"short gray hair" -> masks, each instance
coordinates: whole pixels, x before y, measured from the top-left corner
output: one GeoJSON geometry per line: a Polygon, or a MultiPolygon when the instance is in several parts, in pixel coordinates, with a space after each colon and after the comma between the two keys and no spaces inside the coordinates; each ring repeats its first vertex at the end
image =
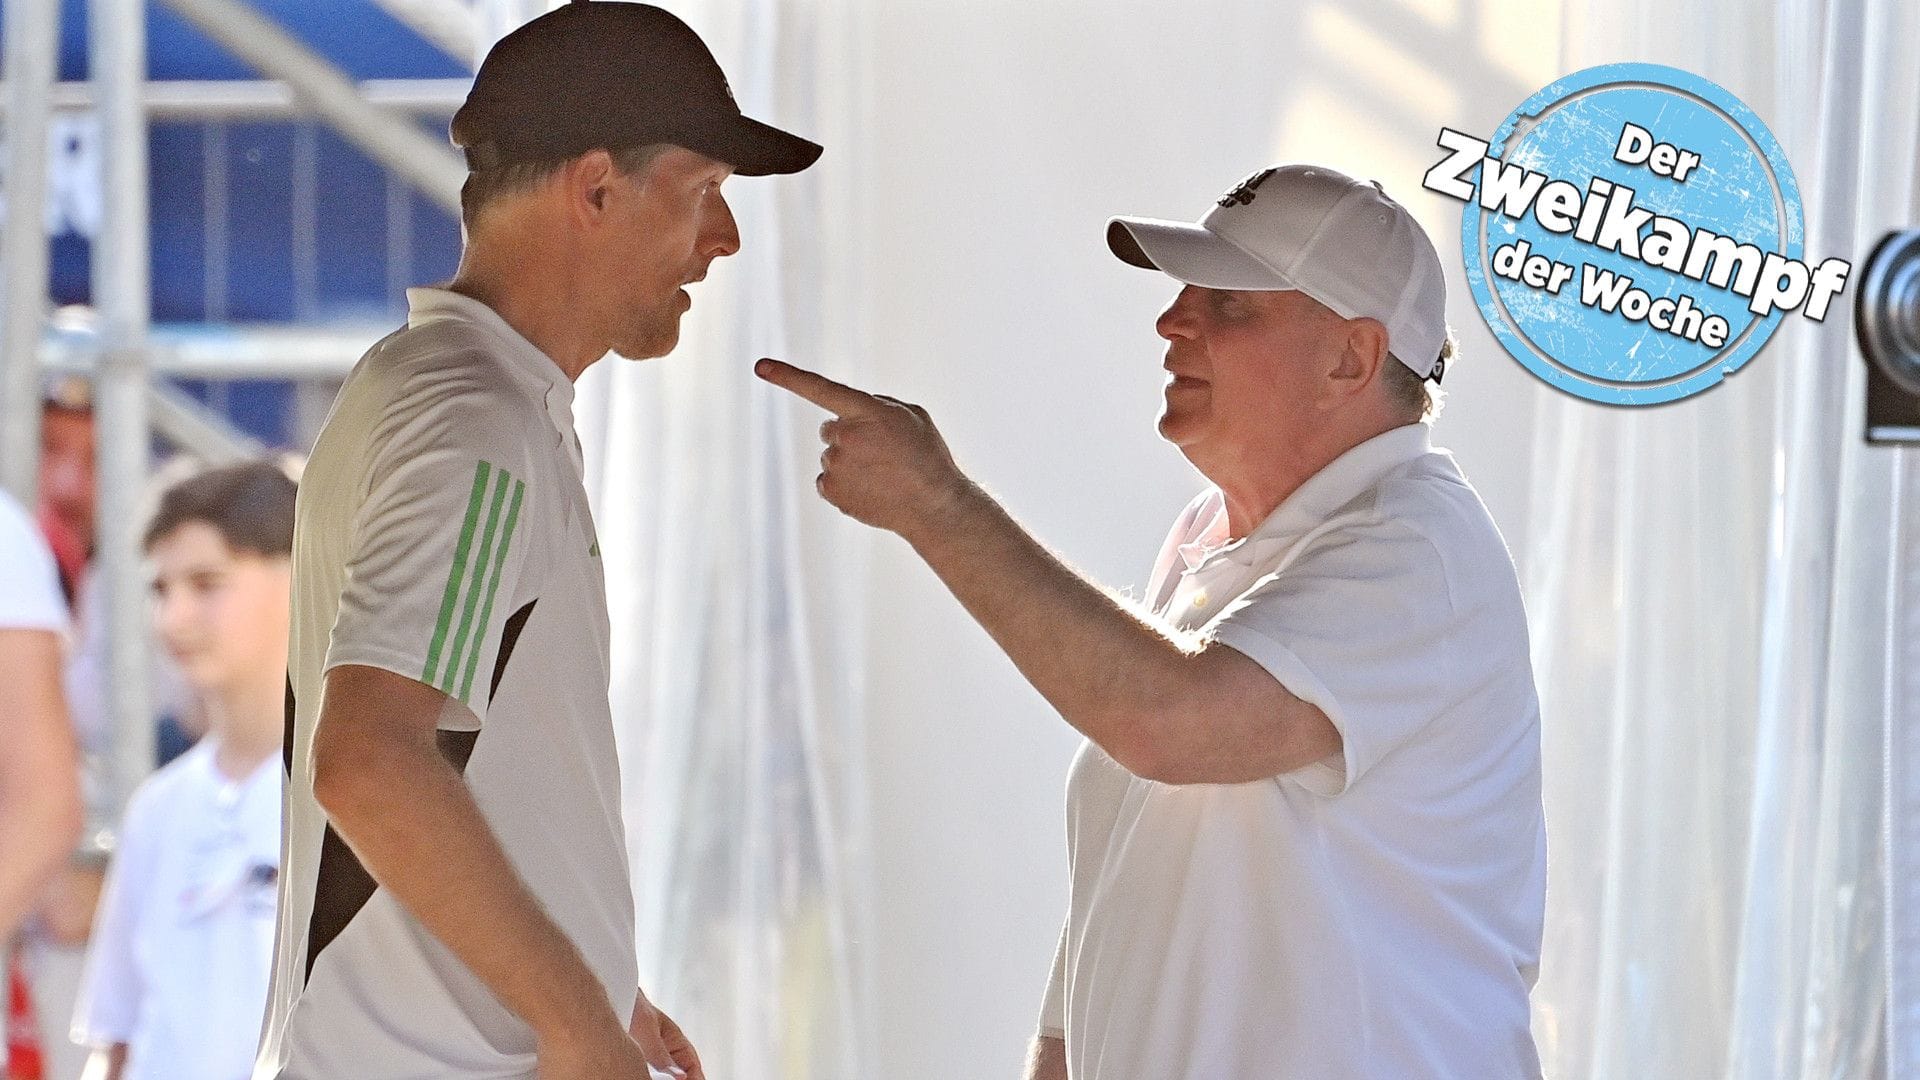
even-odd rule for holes
{"type": "MultiPolygon", "coordinates": [[[[1437,383],[1421,376],[1389,351],[1386,367],[1382,374],[1390,399],[1405,410],[1408,415],[1423,421],[1435,419],[1443,407],[1445,393],[1437,383]]],[[[1450,368],[1458,350],[1457,341],[1449,330],[1438,354],[1438,362],[1450,368]]]]}
{"type": "MultiPolygon", "coordinates": [[[[461,190],[461,217],[463,225],[470,229],[486,206],[498,199],[534,190],[569,163],[582,155],[544,161],[510,163],[470,172],[461,190]]],[[[645,171],[669,144],[657,142],[609,151],[615,168],[623,176],[645,171]]]]}

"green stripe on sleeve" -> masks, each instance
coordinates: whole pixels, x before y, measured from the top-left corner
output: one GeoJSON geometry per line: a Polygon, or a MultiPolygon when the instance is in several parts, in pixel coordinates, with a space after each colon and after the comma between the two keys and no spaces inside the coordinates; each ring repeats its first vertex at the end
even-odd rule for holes
{"type": "Polygon", "coordinates": [[[524,482],[516,481],[498,549],[495,556],[486,597],[480,615],[479,630],[475,635],[467,660],[459,694],[461,700],[467,703],[500,580],[503,566],[506,559],[525,488],[524,482]]]}
{"type": "Polygon", "coordinates": [[[489,475],[490,464],[484,460],[477,462],[469,502],[454,559],[446,584],[422,679],[427,684],[434,685],[439,660],[465,571],[467,558],[489,475]]]}
{"type": "Polygon", "coordinates": [[[450,655],[451,659],[438,686],[451,695],[459,674],[460,660],[464,655],[486,569],[490,559],[501,510],[506,501],[506,492],[513,478],[505,469],[498,469],[477,559],[474,564],[471,586],[467,588],[459,627],[454,637],[450,655]]]}

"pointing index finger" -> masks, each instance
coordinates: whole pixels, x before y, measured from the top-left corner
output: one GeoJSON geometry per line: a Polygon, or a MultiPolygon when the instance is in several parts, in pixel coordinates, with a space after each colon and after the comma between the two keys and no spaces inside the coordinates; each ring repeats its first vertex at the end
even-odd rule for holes
{"type": "Polygon", "coordinates": [[[880,404],[872,395],[797,366],[769,358],[760,360],[755,366],[755,373],[761,378],[839,416],[845,417],[870,412],[880,404]]]}

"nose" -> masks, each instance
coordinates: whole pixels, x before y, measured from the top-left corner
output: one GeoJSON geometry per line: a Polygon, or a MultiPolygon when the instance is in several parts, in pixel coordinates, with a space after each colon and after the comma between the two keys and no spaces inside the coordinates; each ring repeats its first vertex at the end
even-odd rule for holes
{"type": "Polygon", "coordinates": [[[1156,333],[1169,342],[1179,338],[1192,338],[1196,332],[1195,318],[1198,310],[1199,290],[1194,286],[1186,284],[1156,321],[1156,333]]]}
{"type": "Polygon", "coordinates": [[[154,597],[152,612],[154,628],[162,640],[170,642],[179,638],[189,615],[187,601],[181,588],[169,588],[154,597]]]}
{"type": "Polygon", "coordinates": [[[701,250],[709,259],[735,254],[740,250],[741,240],[734,217],[724,195],[716,189],[713,195],[713,203],[702,227],[701,250]]]}

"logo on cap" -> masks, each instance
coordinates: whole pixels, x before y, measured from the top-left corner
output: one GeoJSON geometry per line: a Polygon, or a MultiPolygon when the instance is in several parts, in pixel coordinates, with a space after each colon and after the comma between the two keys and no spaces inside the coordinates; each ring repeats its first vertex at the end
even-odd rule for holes
{"type": "Polygon", "coordinates": [[[1235,205],[1248,205],[1256,199],[1256,190],[1272,175],[1276,172],[1276,168],[1267,168],[1250,176],[1218,200],[1218,205],[1223,208],[1235,205]]]}

